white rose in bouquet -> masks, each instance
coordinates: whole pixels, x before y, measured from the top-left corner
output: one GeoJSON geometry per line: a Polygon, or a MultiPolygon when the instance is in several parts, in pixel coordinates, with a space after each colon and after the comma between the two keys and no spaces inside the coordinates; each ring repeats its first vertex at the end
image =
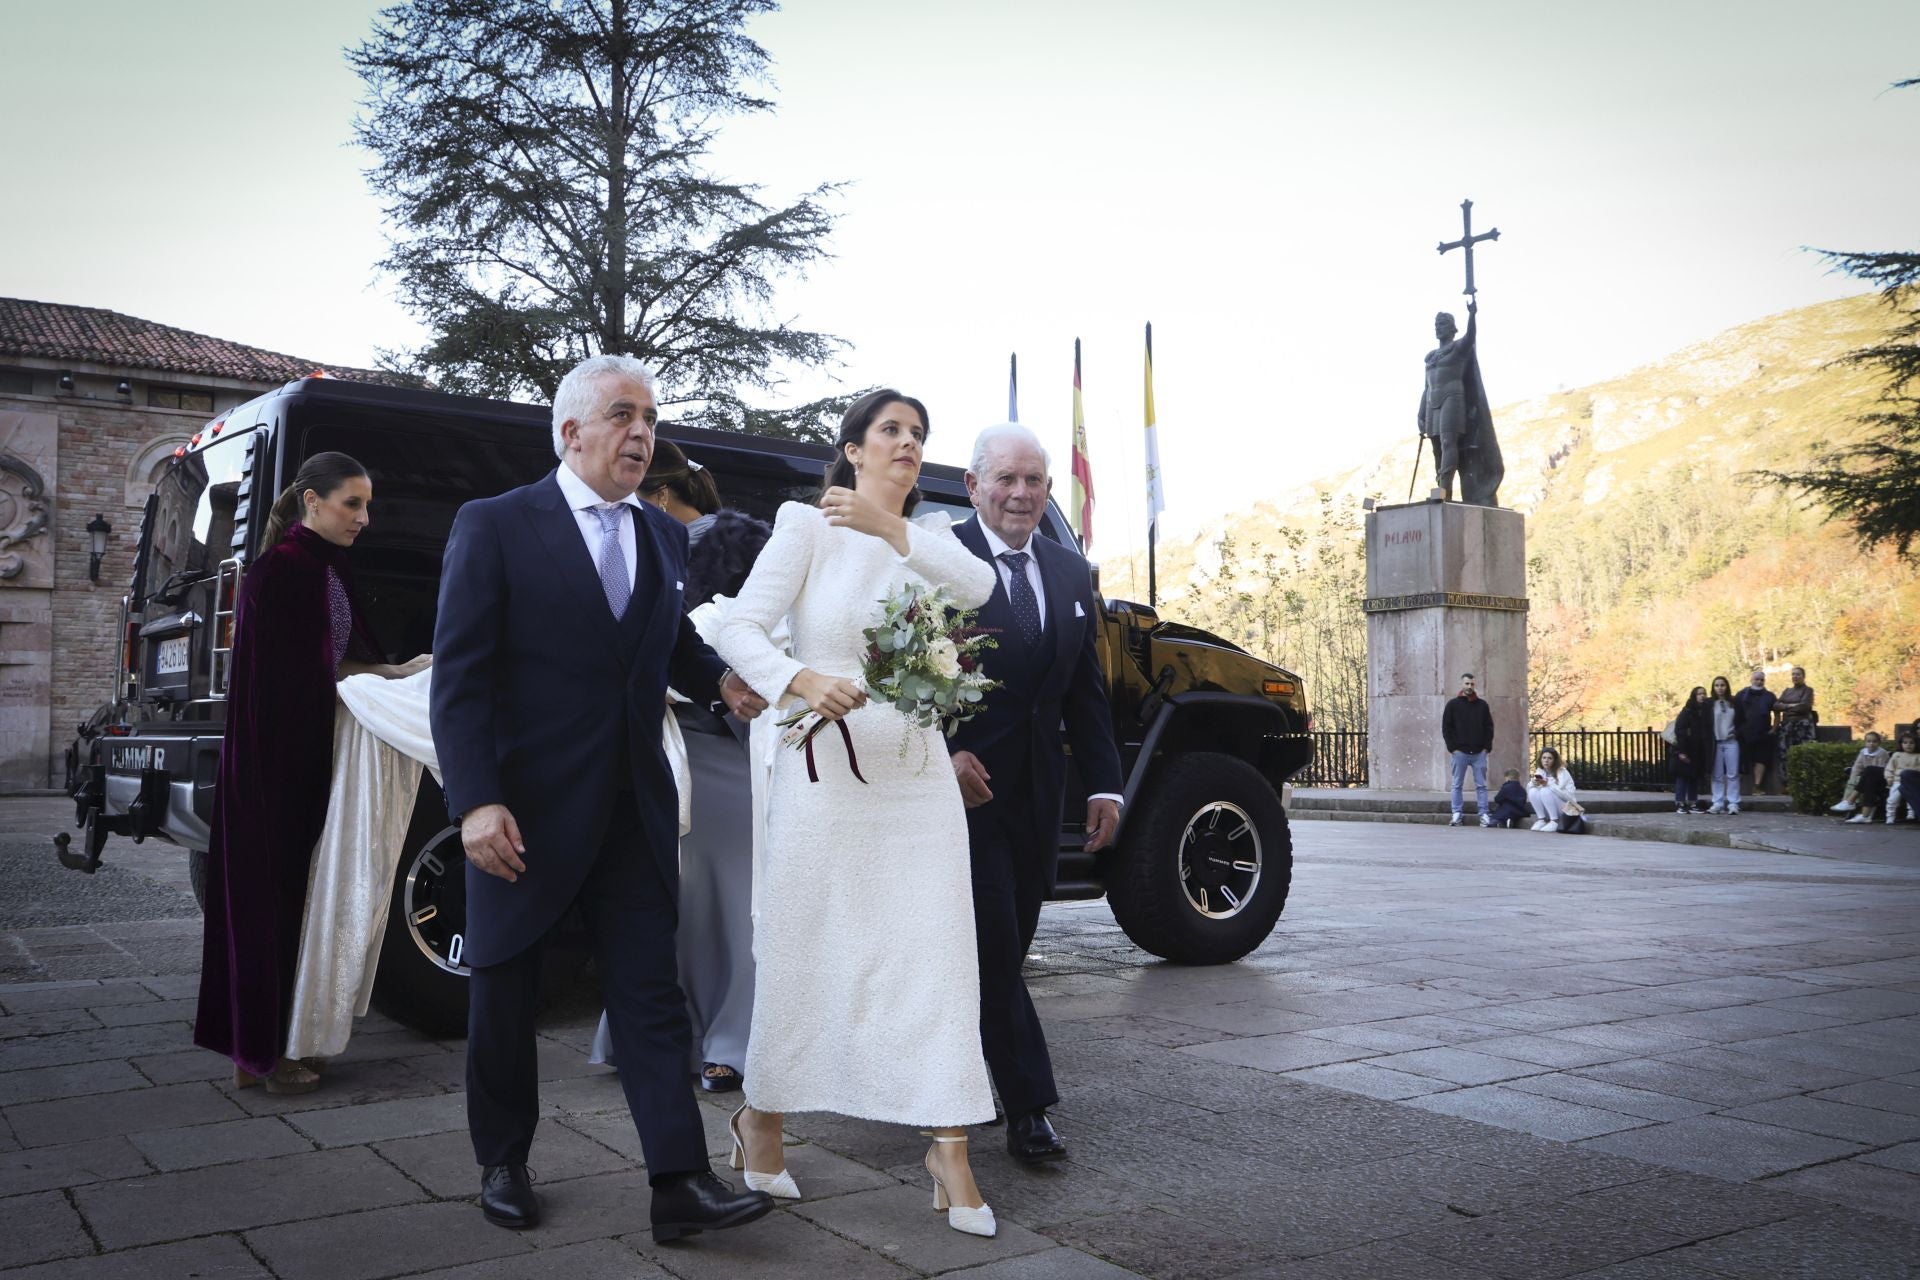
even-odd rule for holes
{"type": "Polygon", "coordinates": [[[944,679],[956,679],[961,675],[960,654],[957,645],[949,638],[943,636],[932,641],[928,648],[928,658],[931,669],[944,679]]]}

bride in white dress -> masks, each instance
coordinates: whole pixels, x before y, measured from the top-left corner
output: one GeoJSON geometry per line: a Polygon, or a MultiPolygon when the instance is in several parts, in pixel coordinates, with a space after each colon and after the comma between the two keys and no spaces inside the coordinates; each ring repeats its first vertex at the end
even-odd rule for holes
{"type": "Polygon", "coordinates": [[[765,854],[758,887],[754,942],[757,978],[745,1081],[747,1104],[734,1116],[735,1160],[750,1186],[792,1199],[800,1194],[783,1162],[782,1112],[819,1110],[925,1127],[935,1139],[925,1163],[955,1229],[991,1236],[995,1222],[973,1182],[962,1126],[991,1120],[994,1108],[979,1033],[979,990],[967,828],[961,796],[940,731],[917,728],[887,702],[869,702],[858,681],[866,642],[861,632],[880,618],[882,600],[908,581],[945,586],[961,607],[976,608],[991,594],[995,571],[956,540],[944,514],[909,521],[927,428],[924,405],[883,389],[854,402],[844,417],[820,507],[788,502],[714,644],[717,651],[754,690],[784,711],[804,705],[847,726],[852,749],[832,727],[814,738],[815,782],[801,751],[777,747],[767,791],[765,854]],[[783,617],[791,623],[792,657],[775,646],[770,635],[783,617]]]}

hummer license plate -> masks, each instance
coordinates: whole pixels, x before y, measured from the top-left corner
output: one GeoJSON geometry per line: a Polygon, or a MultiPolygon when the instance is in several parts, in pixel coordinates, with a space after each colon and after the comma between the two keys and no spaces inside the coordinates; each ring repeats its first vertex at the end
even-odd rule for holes
{"type": "Polygon", "coordinates": [[[161,675],[186,672],[189,668],[189,645],[190,637],[182,636],[177,638],[161,641],[156,648],[155,673],[161,675]]]}

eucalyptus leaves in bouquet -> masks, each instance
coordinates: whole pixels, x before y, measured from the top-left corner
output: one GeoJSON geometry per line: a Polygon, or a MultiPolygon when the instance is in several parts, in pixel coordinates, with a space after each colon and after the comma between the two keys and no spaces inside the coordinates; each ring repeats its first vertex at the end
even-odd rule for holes
{"type": "Polygon", "coordinates": [[[978,611],[958,609],[945,587],[928,588],[909,582],[884,600],[882,620],[862,632],[869,644],[863,663],[863,680],[871,696],[884,699],[920,728],[939,728],[948,737],[980,710],[985,694],[1000,684],[984,676],[979,654],[998,645],[990,633],[974,625],[978,611]]]}
{"type": "MultiPolygon", "coordinates": [[[[862,631],[868,645],[863,658],[860,683],[870,697],[887,702],[919,728],[937,728],[950,738],[960,725],[980,711],[985,694],[1000,685],[982,672],[980,654],[998,644],[991,634],[975,625],[977,611],[959,609],[946,589],[908,582],[882,600],[882,619],[862,631]]],[[[803,708],[778,721],[784,745],[807,751],[812,776],[811,743],[830,721],[816,712],[803,708]]],[[[841,730],[856,777],[859,773],[851,740],[842,724],[841,730]]]]}

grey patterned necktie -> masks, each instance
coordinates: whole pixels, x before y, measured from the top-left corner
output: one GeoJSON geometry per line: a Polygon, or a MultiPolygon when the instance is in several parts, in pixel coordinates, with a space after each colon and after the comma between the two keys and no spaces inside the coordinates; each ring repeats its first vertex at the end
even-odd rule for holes
{"type": "Polygon", "coordinates": [[[602,526],[602,539],[597,558],[597,573],[615,620],[623,618],[630,599],[632,589],[619,538],[620,522],[627,518],[622,504],[601,504],[591,508],[602,526]]]}
{"type": "Polygon", "coordinates": [[[1042,623],[1036,596],[1026,572],[1029,553],[1008,551],[1000,554],[999,558],[1010,570],[1009,598],[1015,620],[1029,647],[1038,646],[1042,632],[1042,623]]]}

